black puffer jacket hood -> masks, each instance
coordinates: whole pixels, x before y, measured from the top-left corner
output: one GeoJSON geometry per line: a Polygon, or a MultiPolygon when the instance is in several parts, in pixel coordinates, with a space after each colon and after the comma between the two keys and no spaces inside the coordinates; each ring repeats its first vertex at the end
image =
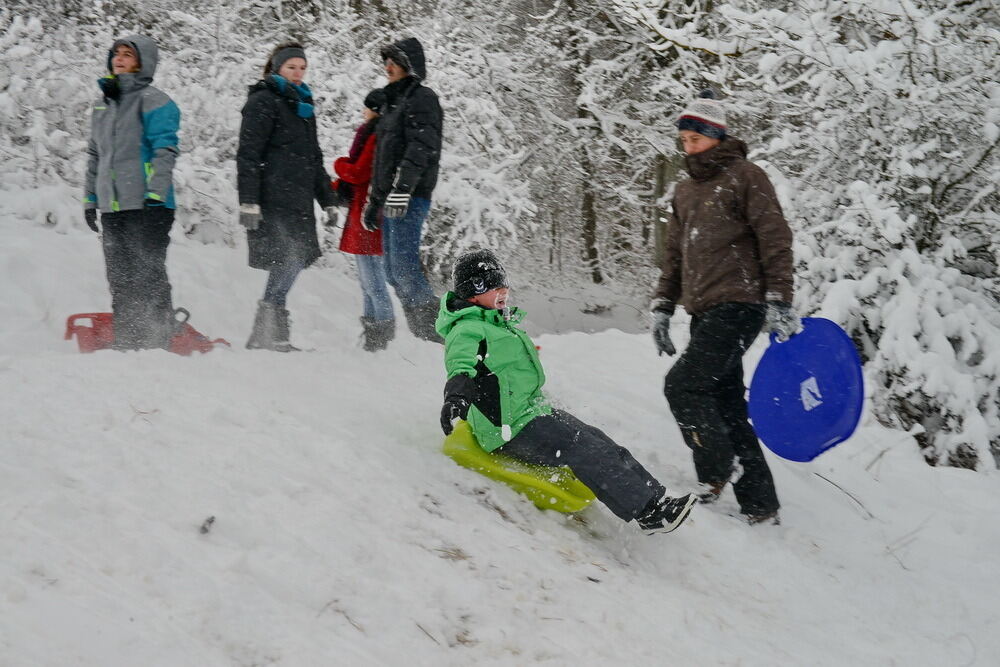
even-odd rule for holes
{"type": "Polygon", "coordinates": [[[383,61],[388,58],[392,58],[396,63],[405,68],[410,75],[422,80],[426,80],[427,76],[425,57],[422,46],[418,39],[410,37],[396,42],[381,49],[380,55],[383,61]]]}

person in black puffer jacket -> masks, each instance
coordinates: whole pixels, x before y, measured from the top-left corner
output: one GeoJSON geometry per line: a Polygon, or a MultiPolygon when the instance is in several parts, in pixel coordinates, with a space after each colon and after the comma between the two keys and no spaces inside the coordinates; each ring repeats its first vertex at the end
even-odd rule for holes
{"type": "Polygon", "coordinates": [[[416,38],[408,38],[383,48],[381,53],[389,83],[384,89],[386,100],[377,129],[376,154],[373,170],[369,201],[362,221],[368,230],[382,229],[386,274],[402,304],[409,328],[416,337],[437,342],[444,342],[434,328],[438,305],[437,300],[423,270],[419,255],[421,232],[431,205],[431,197],[437,182],[441,149],[443,114],[435,92],[422,84],[427,75],[423,48],[416,38]]]}
{"type": "Polygon", "coordinates": [[[265,65],[263,79],[250,87],[247,102],[243,108],[237,160],[240,223],[248,230],[249,266],[270,271],[263,298],[258,302],[258,309],[247,348],[286,352],[296,350],[289,342],[289,313],[285,307],[287,295],[299,273],[321,256],[314,218],[314,198],[326,210],[328,217],[336,215],[337,199],[326,171],[318,141],[312,94],[303,80],[307,66],[304,49],[297,43],[283,43],[274,48],[265,65]]]}

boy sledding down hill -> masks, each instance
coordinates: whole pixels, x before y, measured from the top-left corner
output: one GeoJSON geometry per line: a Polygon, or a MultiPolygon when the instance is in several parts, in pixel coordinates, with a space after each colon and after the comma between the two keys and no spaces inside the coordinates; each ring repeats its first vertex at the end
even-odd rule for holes
{"type": "Polygon", "coordinates": [[[627,522],[634,519],[647,534],[672,531],[686,519],[696,498],[692,493],[678,498],[669,497],[664,487],[623,448],[598,429],[584,423],[569,413],[549,407],[541,390],[545,377],[535,346],[519,325],[524,313],[506,306],[509,290],[505,271],[496,256],[487,249],[460,256],[454,268],[454,290],[443,296],[435,328],[445,339],[445,363],[448,376],[440,422],[446,435],[452,432],[454,420],[466,419],[483,450],[497,451],[529,463],[552,466],[565,465],[616,515],[627,522]]]}

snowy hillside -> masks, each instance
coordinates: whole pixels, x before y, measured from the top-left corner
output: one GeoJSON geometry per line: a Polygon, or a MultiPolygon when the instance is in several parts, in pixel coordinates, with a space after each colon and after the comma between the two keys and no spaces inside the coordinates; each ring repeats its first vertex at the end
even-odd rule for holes
{"type": "MultiPolygon", "coordinates": [[[[290,296],[295,341],[316,351],[292,355],[242,350],[264,274],[246,269],[243,252],[175,239],[168,262],[176,303],[189,308],[200,331],[232,340],[234,348],[187,359],[163,352],[79,354],[61,335],[67,314],[108,308],[99,243],[91,233],[71,228],[62,233],[5,220],[0,228],[0,392],[0,666],[357,665],[1000,665],[998,474],[926,466],[908,435],[866,423],[854,438],[808,465],[770,459],[783,503],[782,525],[751,528],[738,521],[730,489],[717,506],[696,508],[690,521],[673,534],[646,537],[596,504],[578,521],[538,510],[511,491],[455,465],[440,453],[441,348],[403,334],[383,353],[368,355],[357,346],[359,291],[345,270],[309,270],[290,296]]],[[[695,481],[690,461],[660,391],[669,360],[656,357],[647,335],[611,331],[539,336],[553,399],[618,439],[673,490],[689,490],[695,481]]]]}

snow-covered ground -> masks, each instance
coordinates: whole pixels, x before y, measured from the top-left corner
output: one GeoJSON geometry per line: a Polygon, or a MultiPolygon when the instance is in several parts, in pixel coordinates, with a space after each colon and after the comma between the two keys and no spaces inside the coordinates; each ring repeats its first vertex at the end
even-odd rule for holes
{"type": "MultiPolygon", "coordinates": [[[[79,354],[61,335],[70,313],[108,309],[99,243],[90,232],[69,228],[61,233],[7,220],[0,229],[0,538],[0,666],[236,665],[984,665],[1000,665],[998,475],[926,467],[909,436],[866,422],[853,439],[806,465],[771,459],[783,505],[781,526],[748,527],[739,520],[730,490],[714,508],[697,507],[688,523],[673,534],[645,537],[597,505],[585,511],[585,524],[535,507],[511,491],[454,465],[440,451],[441,348],[401,333],[386,352],[369,355],[358,348],[359,294],[343,267],[307,271],[291,296],[295,341],[313,352],[289,355],[242,350],[264,275],[246,268],[243,252],[175,239],[168,262],[176,303],[190,309],[197,329],[232,340],[234,348],[188,359],[163,352],[79,354]]],[[[553,399],[622,442],[673,490],[689,490],[695,483],[689,457],[661,395],[662,377],[671,361],[657,357],[647,336],[611,331],[539,336],[553,399]]]]}

